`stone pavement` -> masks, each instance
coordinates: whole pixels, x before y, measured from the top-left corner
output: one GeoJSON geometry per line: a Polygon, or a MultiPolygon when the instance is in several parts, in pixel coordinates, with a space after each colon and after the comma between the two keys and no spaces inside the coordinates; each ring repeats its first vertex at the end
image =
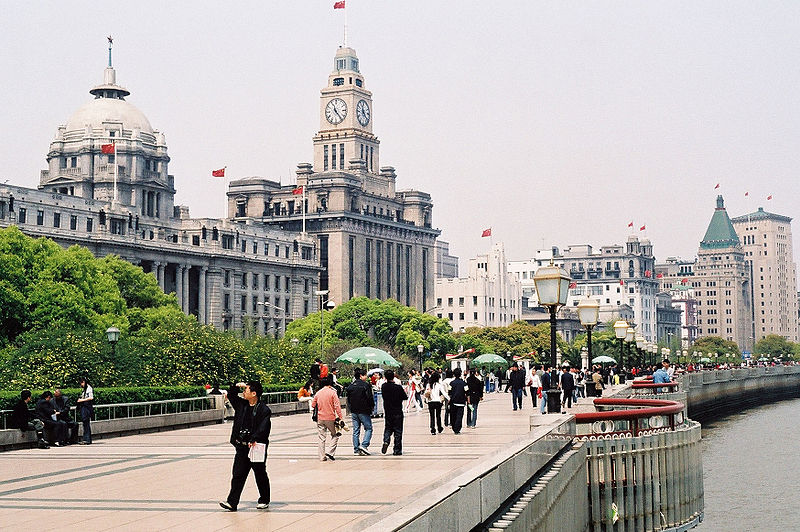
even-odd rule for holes
{"type": "MultiPolygon", "coordinates": [[[[359,522],[391,513],[393,505],[416,498],[429,489],[527,433],[530,426],[563,420],[562,415],[531,415],[530,397],[524,397],[524,410],[513,412],[509,393],[491,394],[480,404],[477,429],[465,429],[457,436],[449,429],[436,436],[430,435],[427,410],[406,415],[403,456],[380,455],[383,419],[375,419],[370,457],[353,456],[351,433],[345,432],[340,439],[335,462],[318,461],[316,427],[306,414],[274,418],[267,466],[272,488],[272,501],[269,511],[256,511],[257,490],[252,475],[247,482],[237,514],[221,510],[216,503],[227,495],[234,451],[228,442],[231,427],[229,423],[195,428],[98,440],[92,446],[72,446],[47,450],[29,449],[0,453],[0,529],[71,530],[162,530],[191,528],[193,532],[209,530],[313,530],[359,529],[359,522]]],[[[584,398],[587,410],[593,410],[584,398]]]]}

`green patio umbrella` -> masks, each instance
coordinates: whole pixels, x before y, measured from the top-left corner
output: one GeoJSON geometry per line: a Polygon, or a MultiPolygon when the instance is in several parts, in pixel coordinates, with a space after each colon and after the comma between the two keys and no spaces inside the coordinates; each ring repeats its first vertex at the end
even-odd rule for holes
{"type": "Polygon", "coordinates": [[[358,347],[350,350],[339,356],[336,360],[337,363],[368,364],[378,365],[382,366],[399,367],[401,364],[388,353],[380,349],[369,347],[358,347]]]}
{"type": "Polygon", "coordinates": [[[503,357],[499,355],[492,353],[486,353],[476,357],[470,362],[470,366],[484,365],[495,364],[502,364],[509,365],[508,361],[503,357]]]}

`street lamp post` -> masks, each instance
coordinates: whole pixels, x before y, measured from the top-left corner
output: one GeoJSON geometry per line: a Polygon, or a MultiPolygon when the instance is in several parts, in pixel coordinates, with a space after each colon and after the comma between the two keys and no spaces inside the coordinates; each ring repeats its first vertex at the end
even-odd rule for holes
{"type": "Polygon", "coordinates": [[[299,343],[299,339],[297,338],[292,338],[291,341],[291,343],[294,349],[296,349],[299,343]]]}
{"type": "MultiPolygon", "coordinates": [[[[566,304],[569,286],[571,280],[566,271],[554,264],[552,258],[550,264],[539,268],[534,275],[535,287],[540,304],[548,308],[550,313],[550,360],[552,368],[556,366],[556,314],[559,307],[566,304]]],[[[555,385],[547,391],[548,397],[548,413],[560,413],[560,392],[555,385]]]]}
{"type": "MultiPolygon", "coordinates": [[[[635,336],[635,330],[630,324],[626,331],[625,342],[628,347],[628,364],[631,365],[631,360],[632,358],[631,353],[633,344],[634,346],[635,336]]],[[[623,367],[624,374],[623,375],[623,381],[627,380],[627,375],[630,368],[623,367]]]]}
{"type": "Polygon", "coordinates": [[[635,339],[637,351],[637,364],[644,364],[643,350],[646,344],[645,338],[641,335],[636,335],[635,339]]]}
{"type": "Polygon", "coordinates": [[[321,331],[320,360],[324,360],[324,307],[327,306],[331,311],[335,306],[335,302],[328,300],[326,300],[323,298],[329,294],[329,290],[318,290],[314,292],[319,298],[320,319],[321,331]]]}
{"type": "Polygon", "coordinates": [[[119,339],[120,335],[120,330],[114,326],[108,328],[105,332],[106,333],[108,342],[112,345],[112,357],[115,357],[115,347],[119,339]]]}
{"type": "Polygon", "coordinates": [[[424,347],[422,344],[418,344],[417,347],[418,354],[419,358],[419,367],[420,373],[422,373],[423,367],[423,355],[424,347]]]}
{"type": "Polygon", "coordinates": [[[597,323],[599,315],[599,302],[588,295],[578,304],[577,311],[581,323],[587,330],[587,347],[588,361],[591,362],[592,358],[591,333],[593,328],[597,323]]]}
{"type": "Polygon", "coordinates": [[[624,343],[629,325],[628,325],[627,321],[621,319],[616,321],[613,326],[615,334],[615,337],[619,340],[620,350],[620,359],[619,361],[620,367],[624,367],[624,343]]]}

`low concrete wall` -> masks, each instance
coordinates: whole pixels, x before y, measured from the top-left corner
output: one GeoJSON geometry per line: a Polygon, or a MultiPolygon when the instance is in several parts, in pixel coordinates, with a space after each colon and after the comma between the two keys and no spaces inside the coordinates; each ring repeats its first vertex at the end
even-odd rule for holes
{"type": "MultiPolygon", "coordinates": [[[[481,459],[476,465],[463,468],[454,472],[454,477],[430,487],[427,491],[419,493],[410,501],[398,503],[382,512],[386,516],[359,523],[359,529],[375,532],[398,530],[406,532],[461,531],[469,531],[492,518],[518,491],[529,484],[534,476],[561,452],[572,446],[572,435],[575,431],[574,419],[565,416],[554,425],[539,427],[502,450],[481,459]]],[[[580,483],[585,491],[585,477],[580,483]]]]}
{"type": "Polygon", "coordinates": [[[690,373],[679,376],[680,389],[686,393],[689,416],[693,419],[703,420],[732,411],[737,411],[747,406],[771,402],[780,399],[800,396],[800,366],[777,366],[773,367],[759,367],[690,373]]]}

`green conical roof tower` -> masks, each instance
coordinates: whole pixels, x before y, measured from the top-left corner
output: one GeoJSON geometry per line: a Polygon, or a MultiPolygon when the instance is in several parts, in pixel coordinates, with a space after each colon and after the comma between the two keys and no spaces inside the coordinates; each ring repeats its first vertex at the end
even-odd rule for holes
{"type": "Polygon", "coordinates": [[[717,206],[708,227],[704,237],[700,244],[700,249],[721,249],[740,246],[740,241],[724,206],[724,201],[722,195],[717,195],[717,206]]]}

